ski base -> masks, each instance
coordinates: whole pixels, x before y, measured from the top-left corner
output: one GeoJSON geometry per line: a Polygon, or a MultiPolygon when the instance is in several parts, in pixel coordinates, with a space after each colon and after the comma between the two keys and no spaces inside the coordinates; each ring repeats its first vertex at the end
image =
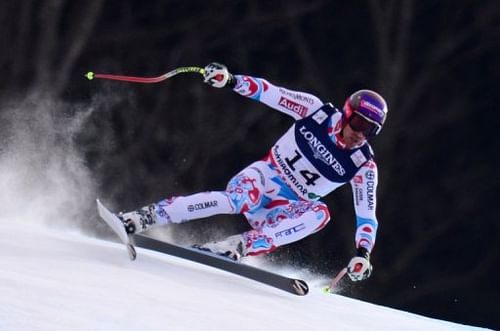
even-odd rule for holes
{"type": "Polygon", "coordinates": [[[124,228],[122,221],[102,204],[99,199],[96,200],[97,206],[98,214],[111,229],[117,234],[121,241],[125,246],[127,250],[129,257],[132,261],[136,259],[137,256],[136,251],[133,245],[130,241],[130,239],[124,228]]]}
{"type": "Polygon", "coordinates": [[[303,280],[292,278],[269,272],[264,270],[240,263],[231,260],[220,256],[192,248],[182,247],[161,241],[142,234],[135,234],[134,239],[136,246],[160,252],[216,268],[253,280],[296,295],[303,296],[307,294],[309,290],[308,284],[303,280]]]}

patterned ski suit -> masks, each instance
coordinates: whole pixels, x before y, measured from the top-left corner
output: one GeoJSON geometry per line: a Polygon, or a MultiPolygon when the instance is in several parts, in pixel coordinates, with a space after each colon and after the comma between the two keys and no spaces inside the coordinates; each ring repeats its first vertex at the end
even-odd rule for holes
{"type": "Polygon", "coordinates": [[[280,246],[297,241],[323,228],[331,218],[328,208],[320,199],[349,181],[352,187],[357,227],[355,238],[356,247],[365,247],[370,253],[374,245],[378,224],[375,213],[376,209],[377,166],[373,159],[373,153],[367,141],[362,145],[352,149],[343,149],[340,133],[342,114],[330,104],[325,104],[316,96],[275,86],[264,79],[242,75],[235,75],[236,83],[234,91],[244,96],[261,102],[294,118],[295,122],[283,136],[274,144],[265,158],[249,165],[230,180],[225,191],[212,191],[163,200],[152,206],[156,214],[156,224],[179,223],[220,214],[244,214],[253,229],[242,234],[246,248],[246,255],[256,255],[270,252],[280,246]]]}

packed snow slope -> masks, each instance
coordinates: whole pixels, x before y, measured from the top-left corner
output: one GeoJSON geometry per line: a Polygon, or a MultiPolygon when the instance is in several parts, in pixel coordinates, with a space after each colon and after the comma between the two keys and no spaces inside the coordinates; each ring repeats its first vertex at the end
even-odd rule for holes
{"type": "MultiPolygon", "coordinates": [[[[104,330],[108,331],[143,330],[252,330],[264,328],[272,330],[419,330],[486,330],[478,328],[432,319],[347,298],[337,294],[324,294],[318,281],[310,278],[311,292],[306,297],[298,297],[226,272],[139,248],[137,261],[130,261],[123,246],[115,242],[88,237],[78,233],[60,229],[53,229],[17,220],[0,219],[3,234],[0,238],[0,331],[59,330],[104,330]]],[[[270,265],[260,265],[269,269],[270,265]]]]}

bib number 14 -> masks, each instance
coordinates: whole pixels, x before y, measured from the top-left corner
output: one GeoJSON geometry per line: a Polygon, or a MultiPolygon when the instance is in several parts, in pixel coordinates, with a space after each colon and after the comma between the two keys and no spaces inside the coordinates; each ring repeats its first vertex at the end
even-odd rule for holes
{"type": "Polygon", "coordinates": [[[301,175],[303,176],[306,181],[306,185],[310,186],[311,185],[315,186],[315,181],[320,178],[320,175],[316,173],[310,171],[306,169],[296,169],[295,164],[303,157],[296,149],[295,151],[295,156],[292,158],[285,157],[285,161],[292,171],[296,171],[301,175]]]}

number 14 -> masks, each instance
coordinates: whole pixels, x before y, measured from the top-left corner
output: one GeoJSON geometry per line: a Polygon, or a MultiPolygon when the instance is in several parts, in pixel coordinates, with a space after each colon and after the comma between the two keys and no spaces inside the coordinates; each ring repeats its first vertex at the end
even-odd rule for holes
{"type": "MultiPolygon", "coordinates": [[[[315,182],[320,176],[319,174],[311,172],[310,171],[306,169],[301,169],[303,170],[298,170],[299,173],[303,176],[306,181],[306,185],[310,186],[311,185],[315,186],[315,182]]],[[[297,171],[295,167],[295,165],[299,159],[300,160],[303,156],[298,152],[300,151],[295,150],[295,155],[294,157],[290,159],[287,157],[285,157],[285,161],[292,171],[297,171]]]]}

